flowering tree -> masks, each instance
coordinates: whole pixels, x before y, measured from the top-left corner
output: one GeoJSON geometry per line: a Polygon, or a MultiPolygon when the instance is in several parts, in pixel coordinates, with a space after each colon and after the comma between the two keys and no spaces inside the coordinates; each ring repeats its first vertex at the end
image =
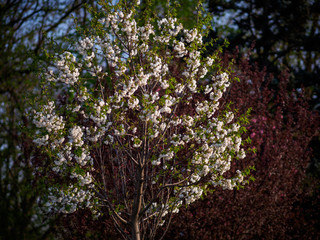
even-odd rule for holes
{"type": "Polygon", "coordinates": [[[48,162],[49,170],[46,171],[46,180],[49,186],[48,191],[47,207],[49,211],[71,213],[80,208],[89,208],[96,217],[103,213],[109,213],[116,228],[125,239],[155,238],[157,228],[170,222],[171,215],[178,212],[180,207],[194,202],[205,194],[209,185],[226,189],[232,189],[245,183],[244,178],[248,171],[242,172],[238,170],[227,178],[225,174],[230,168],[232,159],[241,159],[245,157],[245,151],[241,148],[242,142],[241,135],[245,130],[243,126],[247,121],[245,114],[236,120],[232,111],[219,109],[219,100],[230,84],[228,68],[224,69],[218,60],[217,53],[204,58],[201,53],[205,46],[201,40],[206,31],[201,20],[196,28],[187,30],[169,13],[167,18],[157,19],[149,18],[141,20],[136,17],[138,3],[132,9],[121,3],[115,6],[106,2],[102,7],[103,11],[96,14],[91,31],[83,34],[76,47],[59,55],[45,73],[45,91],[54,90],[54,96],[39,104],[33,114],[33,119],[36,129],[34,142],[40,146],[48,162]]]}

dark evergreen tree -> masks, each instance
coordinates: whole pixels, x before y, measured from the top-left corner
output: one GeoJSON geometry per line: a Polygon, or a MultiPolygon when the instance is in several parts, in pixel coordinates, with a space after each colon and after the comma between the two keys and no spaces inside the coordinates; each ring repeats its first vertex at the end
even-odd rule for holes
{"type": "Polygon", "coordinates": [[[252,62],[257,62],[262,68],[266,66],[268,71],[278,74],[284,69],[288,69],[291,75],[293,82],[292,87],[300,88],[302,83],[307,88],[308,94],[312,99],[311,105],[319,109],[320,95],[319,81],[320,67],[320,47],[319,43],[320,35],[320,1],[302,0],[289,1],[285,0],[244,0],[238,1],[232,0],[228,1],[220,0],[208,0],[208,8],[215,18],[220,20],[215,22],[214,27],[221,22],[220,27],[216,27],[214,32],[212,32],[212,38],[220,37],[227,38],[230,43],[229,49],[233,49],[237,46],[244,52],[251,48],[252,44],[254,44],[251,57],[252,62]]]}

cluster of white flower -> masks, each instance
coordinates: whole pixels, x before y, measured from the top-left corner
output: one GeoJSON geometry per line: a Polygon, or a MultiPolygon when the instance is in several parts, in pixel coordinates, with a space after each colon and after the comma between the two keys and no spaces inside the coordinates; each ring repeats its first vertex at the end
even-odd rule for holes
{"type": "Polygon", "coordinates": [[[144,26],[138,27],[138,31],[139,37],[143,42],[148,41],[151,35],[154,35],[154,27],[150,24],[149,23],[144,26]]]}
{"type": "Polygon", "coordinates": [[[34,125],[35,124],[37,128],[45,128],[50,134],[51,132],[55,133],[63,129],[65,124],[63,120],[62,116],[58,116],[55,112],[55,106],[53,101],[51,101],[47,103],[49,104],[43,106],[42,110],[38,112],[37,111],[33,112],[35,113],[33,120],[34,125]]]}
{"type": "Polygon", "coordinates": [[[202,44],[202,35],[198,33],[197,29],[193,29],[189,30],[184,29],[185,36],[187,43],[195,42],[199,44],[202,44]]]}
{"type": "Polygon", "coordinates": [[[56,62],[56,66],[58,70],[58,75],[57,77],[53,77],[53,73],[51,70],[48,80],[56,82],[59,81],[63,82],[67,84],[73,84],[77,82],[80,74],[79,69],[77,66],[77,62],[75,57],[72,53],[68,52],[65,52],[64,54],[60,56],[61,60],[56,62]]]}
{"type": "MultiPolygon", "coordinates": [[[[51,149],[56,153],[52,168],[54,172],[63,174],[67,167],[74,166],[74,161],[78,163],[80,166],[85,167],[89,164],[92,167],[93,161],[87,148],[84,144],[84,135],[81,127],[75,126],[69,129],[69,134],[63,136],[65,128],[65,122],[62,117],[57,115],[55,111],[55,104],[51,100],[48,104],[43,106],[42,111],[34,112],[33,122],[37,128],[45,130],[46,134],[44,136],[39,130],[37,134],[38,138],[33,141],[39,146],[50,145],[51,149]],[[74,151],[74,149],[78,149],[78,156],[74,151]],[[65,139],[69,139],[69,142],[66,142],[65,139]]],[[[48,210],[51,210],[70,213],[75,211],[78,207],[91,205],[93,192],[89,190],[93,187],[92,182],[92,178],[90,172],[86,172],[84,176],[80,174],[73,174],[72,177],[77,179],[77,184],[81,187],[86,186],[87,190],[83,189],[79,189],[73,185],[68,186],[68,191],[58,191],[58,197],[57,194],[57,189],[52,189],[48,204],[48,210]]]]}
{"type": "MultiPolygon", "coordinates": [[[[51,190],[51,194],[49,196],[49,201],[45,204],[49,211],[54,212],[71,213],[75,212],[79,207],[83,208],[87,207],[90,208],[94,207],[93,205],[93,201],[94,195],[91,191],[87,190],[80,189],[72,184],[68,186],[69,191],[57,191],[57,189],[48,189],[51,190]]],[[[92,185],[89,187],[93,187],[92,185]]]]}
{"type": "Polygon", "coordinates": [[[33,142],[40,146],[44,146],[48,144],[49,136],[50,135],[46,135],[44,136],[33,140],[33,142]]]}
{"type": "Polygon", "coordinates": [[[137,98],[131,98],[130,100],[129,98],[128,105],[130,109],[134,109],[138,106],[139,102],[139,99],[137,98]]]}
{"type": "Polygon", "coordinates": [[[212,185],[215,186],[220,186],[224,189],[231,190],[238,184],[243,182],[243,176],[240,170],[237,170],[236,176],[231,179],[221,179],[217,181],[212,181],[212,185]]]}
{"type": "Polygon", "coordinates": [[[81,54],[86,54],[85,50],[86,52],[86,50],[90,50],[92,49],[94,45],[92,39],[91,39],[87,37],[84,39],[79,41],[79,47],[78,49],[81,54]]]}
{"type": "Polygon", "coordinates": [[[70,142],[74,144],[76,146],[77,146],[81,147],[84,143],[82,139],[83,134],[82,129],[78,126],[76,126],[71,129],[70,130],[70,142]]]}
{"type": "Polygon", "coordinates": [[[182,42],[174,41],[175,45],[174,44],[174,49],[177,53],[177,57],[181,58],[185,56],[187,53],[187,49],[186,51],[185,44],[182,42]]]}
{"type": "Polygon", "coordinates": [[[179,209],[182,205],[183,207],[183,201],[179,200],[175,201],[172,201],[170,205],[168,204],[158,204],[157,202],[153,202],[150,207],[147,211],[150,216],[159,216],[161,220],[160,225],[161,227],[165,222],[165,220],[163,219],[167,214],[171,212],[174,213],[179,213],[179,209]]]}
{"type": "Polygon", "coordinates": [[[94,121],[97,126],[100,127],[105,125],[107,120],[107,115],[110,114],[111,110],[109,108],[108,110],[108,105],[102,100],[100,100],[100,101],[94,104],[94,106],[95,114],[91,114],[90,117],[90,119],[94,121]]]}
{"type": "Polygon", "coordinates": [[[189,186],[191,187],[186,187],[180,190],[179,198],[185,201],[185,204],[189,205],[190,204],[197,200],[202,196],[203,192],[202,188],[195,186],[189,186]]]}

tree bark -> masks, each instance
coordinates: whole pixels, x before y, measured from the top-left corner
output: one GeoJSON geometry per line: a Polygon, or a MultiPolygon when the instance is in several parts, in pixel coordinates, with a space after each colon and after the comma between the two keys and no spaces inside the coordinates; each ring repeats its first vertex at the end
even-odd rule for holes
{"type": "Polygon", "coordinates": [[[143,185],[144,177],[144,170],[139,166],[137,169],[137,174],[136,193],[134,198],[133,209],[131,217],[132,231],[132,239],[135,240],[139,240],[141,239],[141,235],[139,223],[139,215],[141,210],[142,200],[143,185]]]}

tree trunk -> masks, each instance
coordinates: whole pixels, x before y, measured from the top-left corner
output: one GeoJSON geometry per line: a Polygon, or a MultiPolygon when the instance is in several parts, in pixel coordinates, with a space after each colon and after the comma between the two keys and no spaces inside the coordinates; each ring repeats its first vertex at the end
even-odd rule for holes
{"type": "Polygon", "coordinates": [[[143,188],[144,174],[144,170],[139,166],[137,170],[137,175],[136,191],[134,199],[132,215],[131,214],[132,234],[132,239],[135,240],[139,240],[141,239],[141,235],[139,221],[139,215],[141,210],[142,198],[143,188]]]}
{"type": "Polygon", "coordinates": [[[140,240],[140,232],[139,223],[139,219],[137,218],[138,219],[134,219],[132,223],[132,239],[135,240],[140,240]]]}

